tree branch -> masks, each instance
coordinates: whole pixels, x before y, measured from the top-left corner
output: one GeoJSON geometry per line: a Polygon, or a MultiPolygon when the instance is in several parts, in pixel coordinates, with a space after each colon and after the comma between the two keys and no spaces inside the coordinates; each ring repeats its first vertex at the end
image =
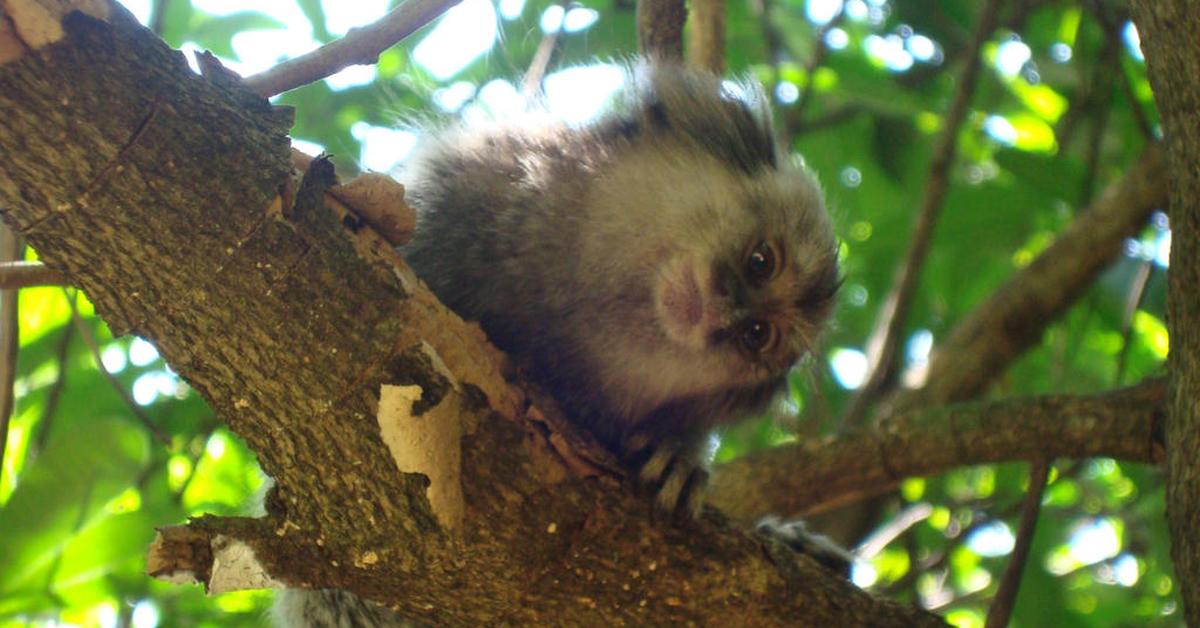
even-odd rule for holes
{"type": "MultiPolygon", "coordinates": [[[[14,392],[13,387],[16,376],[16,367],[19,348],[19,330],[18,295],[15,289],[2,289],[0,293],[0,469],[3,469],[10,422],[14,407],[14,392]]],[[[24,257],[24,244],[18,234],[5,225],[0,225],[0,263],[15,263],[24,257]]]]}
{"type": "Polygon", "coordinates": [[[688,14],[683,0],[639,0],[637,4],[637,26],[639,50],[644,57],[658,59],[666,62],[681,63],[683,59],[683,28],[688,14]]]}
{"type": "Polygon", "coordinates": [[[380,53],[394,45],[460,2],[462,0],[405,0],[405,2],[377,21],[363,27],[351,29],[346,35],[311,52],[283,62],[261,73],[245,79],[250,89],[262,96],[269,97],[323,79],[351,65],[376,63],[380,53]]]}
{"type": "Polygon", "coordinates": [[[1099,395],[1080,396],[1060,395],[963,404],[899,413],[876,426],[860,428],[833,437],[756,452],[716,468],[708,502],[734,518],[750,520],[769,512],[803,515],[822,511],[888,491],[906,477],[938,474],[960,466],[1004,461],[1107,456],[1155,464],[1163,459],[1162,428],[1167,388],[1163,380],[1152,380],[1137,386],[1099,395]]]}
{"type": "Polygon", "coordinates": [[[690,64],[718,75],[724,74],[725,65],[725,14],[726,8],[724,0],[693,0],[691,6],[691,33],[688,43],[688,59],[690,64]]]}
{"type": "Polygon", "coordinates": [[[0,263],[0,289],[14,289],[39,286],[57,286],[68,285],[64,276],[60,273],[46,267],[42,262],[11,261],[0,263]]]}
{"type": "Polygon", "coordinates": [[[985,628],[1003,628],[1008,625],[1020,586],[1023,572],[1028,558],[1046,484],[1048,479],[1050,464],[1044,460],[1035,460],[1030,464],[1028,493],[1022,503],[1021,516],[1015,542],[996,594],[988,611],[985,628]]]}

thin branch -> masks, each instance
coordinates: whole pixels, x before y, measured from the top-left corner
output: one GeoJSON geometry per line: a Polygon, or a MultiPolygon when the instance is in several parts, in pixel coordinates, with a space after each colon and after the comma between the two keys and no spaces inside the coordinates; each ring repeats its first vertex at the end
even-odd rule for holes
{"type": "Polygon", "coordinates": [[[637,4],[637,25],[639,50],[644,57],[672,63],[680,63],[683,59],[682,34],[687,15],[687,11],[683,0],[639,0],[637,4]]]}
{"type": "MultiPolygon", "coordinates": [[[[550,32],[545,33],[522,80],[521,93],[527,103],[533,102],[535,96],[541,92],[542,83],[562,35],[562,23],[559,27],[550,32]]],[[[558,5],[566,11],[571,0],[559,0],[558,5]]]]}
{"type": "Polygon", "coordinates": [[[921,502],[910,506],[896,515],[888,524],[881,527],[861,543],[855,550],[856,557],[865,560],[874,557],[907,530],[932,515],[934,509],[928,502],[921,502]]]}
{"type": "Polygon", "coordinates": [[[717,75],[723,74],[725,67],[726,24],[725,19],[725,0],[692,0],[691,7],[692,11],[690,23],[691,28],[688,44],[688,60],[691,65],[705,69],[717,75]]]}
{"type": "Polygon", "coordinates": [[[43,410],[38,425],[37,435],[33,440],[35,446],[30,448],[30,455],[35,455],[44,450],[55,419],[58,405],[65,385],[68,368],[68,358],[71,341],[74,333],[74,325],[65,323],[62,327],[62,335],[56,350],[55,359],[58,369],[57,377],[47,392],[43,410]]]}
{"type": "Polygon", "coordinates": [[[248,87],[263,97],[269,97],[325,78],[351,65],[375,63],[381,53],[431,21],[462,0],[408,0],[377,21],[364,27],[352,29],[343,37],[304,55],[285,61],[270,69],[245,80],[248,87]]]}
{"type": "Polygon", "coordinates": [[[1164,380],[1150,380],[1137,386],[1099,395],[1026,397],[1007,400],[958,404],[895,414],[876,426],[858,428],[836,436],[756,452],[715,468],[708,502],[738,520],[752,520],[769,511],[788,517],[823,511],[888,491],[906,477],[934,475],[960,466],[1004,461],[1105,456],[1144,462],[1158,462],[1163,459],[1162,434],[1167,389],[1164,380]]]}
{"type": "Polygon", "coordinates": [[[1094,109],[1087,149],[1085,153],[1085,166],[1080,198],[1082,206],[1091,202],[1094,193],[1101,150],[1112,104],[1114,73],[1119,71],[1118,44],[1116,33],[1109,33],[1103,45],[1100,62],[1097,66],[1093,80],[1095,93],[1094,109]]]}
{"type": "Polygon", "coordinates": [[[844,3],[843,8],[828,22],[818,29],[813,44],[813,49],[805,66],[805,83],[792,114],[799,119],[803,111],[809,104],[815,87],[814,74],[819,67],[824,63],[829,51],[827,40],[829,32],[841,24],[845,16],[844,3]]]}
{"type": "Polygon", "coordinates": [[[1117,363],[1114,374],[1114,385],[1120,386],[1124,378],[1129,350],[1132,343],[1133,321],[1137,311],[1143,303],[1148,285],[1154,269],[1154,262],[1150,260],[1142,260],[1130,285],[1122,318],[1122,346],[1117,358],[1117,363]]]}
{"type": "Polygon", "coordinates": [[[1024,568],[1027,562],[1049,472],[1050,465],[1043,459],[1031,463],[1029,474],[1029,491],[1022,505],[1021,516],[1014,547],[987,616],[985,628],[1002,628],[1008,624],[1018,594],[1024,568]]]}
{"type": "Polygon", "coordinates": [[[58,271],[46,267],[43,263],[34,261],[9,261],[0,263],[0,289],[15,289],[38,286],[63,286],[68,285],[66,278],[58,271]]]}
{"type": "Polygon", "coordinates": [[[943,121],[943,129],[936,148],[908,250],[900,264],[891,289],[880,310],[876,325],[866,345],[868,360],[868,379],[854,399],[846,416],[846,425],[860,425],[869,409],[882,394],[895,373],[894,354],[912,301],[916,293],[921,268],[931,247],[933,234],[949,185],[949,171],[955,158],[959,131],[966,118],[982,64],[981,51],[983,45],[991,35],[996,23],[1001,0],[988,0],[982,9],[965,64],[959,78],[951,106],[943,121]]]}
{"type": "MultiPolygon", "coordinates": [[[[0,471],[3,467],[10,422],[14,406],[14,396],[13,385],[16,375],[16,363],[20,344],[19,333],[18,292],[12,289],[0,290],[0,471]]],[[[0,262],[14,262],[23,258],[24,244],[19,235],[7,225],[0,224],[0,262]]]]}
{"type": "Polygon", "coordinates": [[[71,310],[72,320],[82,339],[91,353],[97,369],[109,382],[133,415],[157,441],[164,445],[170,445],[170,438],[142,409],[131,397],[119,380],[105,367],[97,342],[80,315],[75,300],[75,296],[65,289],[63,291],[71,310]]]}

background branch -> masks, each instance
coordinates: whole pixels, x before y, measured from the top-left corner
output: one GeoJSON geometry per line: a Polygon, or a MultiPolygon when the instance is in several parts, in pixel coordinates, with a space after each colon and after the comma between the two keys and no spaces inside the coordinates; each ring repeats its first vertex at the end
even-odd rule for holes
{"type": "Polygon", "coordinates": [[[49,268],[40,262],[13,261],[0,263],[0,289],[13,289],[38,286],[58,286],[67,285],[65,277],[59,272],[49,268]]]}
{"type": "Polygon", "coordinates": [[[681,63],[683,59],[683,28],[688,14],[683,0],[639,0],[637,4],[637,25],[639,50],[643,56],[674,63],[681,63]]]}
{"type": "Polygon", "coordinates": [[[1015,543],[999,585],[997,592],[989,609],[985,628],[1003,628],[1008,625],[1020,586],[1023,571],[1027,562],[1041,507],[1042,500],[1049,474],[1050,464],[1044,460],[1035,460],[1030,464],[1028,493],[1022,505],[1020,521],[1015,539],[1015,543]]]}
{"type": "Polygon", "coordinates": [[[346,35],[311,52],[283,62],[266,71],[245,79],[247,86],[261,96],[268,97],[323,79],[351,65],[376,63],[379,54],[430,22],[462,0],[407,0],[381,19],[366,26],[351,29],[346,35]]]}
{"type": "Polygon", "coordinates": [[[1152,380],[1140,385],[1100,395],[1026,397],[1008,400],[968,403],[900,413],[875,426],[859,428],[837,436],[756,452],[715,468],[709,502],[732,517],[749,521],[767,512],[795,515],[819,512],[888,491],[904,478],[937,474],[964,465],[1003,461],[1106,456],[1149,463],[1163,460],[1162,429],[1167,388],[1163,380],[1152,380]]]}
{"type": "MultiPolygon", "coordinates": [[[[19,331],[18,294],[14,288],[0,290],[0,469],[3,469],[10,423],[14,405],[14,393],[13,386],[16,375],[16,364],[20,344],[19,331]]],[[[24,258],[24,244],[19,235],[6,225],[0,225],[0,263],[13,263],[24,258]]]]}
{"type": "Polygon", "coordinates": [[[691,65],[707,70],[718,75],[723,74],[725,69],[725,16],[726,6],[724,0],[693,0],[691,4],[690,35],[688,43],[688,60],[691,65]]]}

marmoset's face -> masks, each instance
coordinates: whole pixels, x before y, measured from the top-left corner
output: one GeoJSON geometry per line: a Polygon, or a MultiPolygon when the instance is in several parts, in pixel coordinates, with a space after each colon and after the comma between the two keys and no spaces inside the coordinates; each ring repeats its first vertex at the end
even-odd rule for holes
{"type": "Polygon", "coordinates": [[[735,371],[745,372],[750,381],[782,373],[813,347],[817,334],[830,314],[839,282],[834,241],[822,219],[825,214],[806,174],[784,172],[748,182],[743,192],[748,197],[740,207],[717,210],[741,215],[736,228],[728,222],[710,226],[715,232],[694,239],[699,248],[670,258],[663,265],[654,284],[654,305],[659,326],[670,340],[691,351],[718,356],[735,371]],[[787,181],[789,174],[803,179],[799,182],[787,181]]]}

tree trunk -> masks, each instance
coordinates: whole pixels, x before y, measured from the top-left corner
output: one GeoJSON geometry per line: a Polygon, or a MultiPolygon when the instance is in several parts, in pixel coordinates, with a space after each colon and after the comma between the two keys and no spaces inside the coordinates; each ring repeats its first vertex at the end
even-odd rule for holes
{"type": "Polygon", "coordinates": [[[1168,292],[1168,324],[1171,342],[1169,361],[1171,387],[1166,435],[1167,449],[1167,510],[1172,542],[1172,555],[1188,624],[1200,626],[1200,464],[1196,458],[1200,449],[1200,209],[1200,102],[1200,46],[1200,10],[1189,0],[1141,0],[1132,4],[1148,66],[1149,76],[1163,123],[1163,133],[1168,152],[1170,200],[1169,210],[1172,238],[1168,292]]]}

